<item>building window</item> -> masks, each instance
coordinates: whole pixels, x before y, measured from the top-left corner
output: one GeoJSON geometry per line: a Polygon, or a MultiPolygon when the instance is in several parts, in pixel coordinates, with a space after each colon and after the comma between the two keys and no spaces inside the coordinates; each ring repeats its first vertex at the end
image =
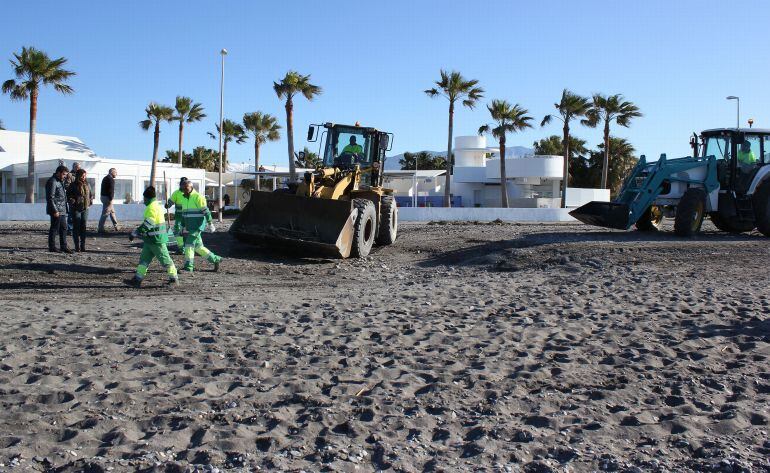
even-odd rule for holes
{"type": "MultiPolygon", "coordinates": [[[[166,189],[165,183],[156,181],[155,185],[156,195],[158,200],[164,200],[165,195],[165,187],[166,189]]],[[[142,192],[148,187],[150,186],[150,181],[146,180],[143,187],[142,192]]]]}
{"type": "Polygon", "coordinates": [[[116,200],[122,200],[126,203],[130,203],[134,201],[133,189],[134,185],[134,181],[129,179],[115,179],[114,184],[115,184],[114,193],[116,200]]]}

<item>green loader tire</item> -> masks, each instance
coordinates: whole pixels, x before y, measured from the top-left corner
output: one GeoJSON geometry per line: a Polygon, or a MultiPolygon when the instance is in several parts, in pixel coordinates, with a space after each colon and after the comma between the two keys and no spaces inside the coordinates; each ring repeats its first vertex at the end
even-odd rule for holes
{"type": "Polygon", "coordinates": [[[762,182],[753,195],[753,204],[755,212],[756,227],[759,232],[768,237],[770,237],[770,179],[767,179],[763,182],[762,182]]]}
{"type": "Polygon", "coordinates": [[[683,237],[691,237],[695,235],[700,231],[705,213],[706,203],[706,194],[704,190],[700,188],[690,188],[684,193],[677,206],[674,226],[674,230],[677,235],[683,237]]]}

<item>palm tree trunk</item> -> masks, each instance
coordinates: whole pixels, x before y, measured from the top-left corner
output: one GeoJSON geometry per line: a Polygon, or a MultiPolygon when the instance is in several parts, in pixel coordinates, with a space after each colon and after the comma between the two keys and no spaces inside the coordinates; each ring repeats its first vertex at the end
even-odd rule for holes
{"type": "Polygon", "coordinates": [[[180,116],[178,147],[178,162],[181,166],[183,163],[183,126],[184,128],[182,116],[181,118],[180,116]]]}
{"type": "Polygon", "coordinates": [[[609,126],[609,121],[607,118],[605,121],[604,134],[604,139],[605,151],[603,159],[602,171],[601,182],[601,188],[606,190],[608,181],[609,154],[609,135],[610,131],[609,126]]]}
{"type": "Polygon", "coordinates": [[[156,170],[158,154],[160,127],[159,129],[160,121],[158,120],[155,125],[154,136],[154,141],[153,154],[151,168],[150,182],[149,185],[155,187],[156,170]]]}
{"type": "MultiPolygon", "coordinates": [[[[259,142],[255,137],[255,172],[259,173],[259,169],[260,147],[259,142]]],[[[254,189],[258,191],[260,190],[260,176],[257,174],[255,174],[254,185],[254,189]]]]}
{"type": "Polygon", "coordinates": [[[567,121],[565,121],[563,129],[563,178],[562,185],[561,208],[566,208],[567,190],[569,182],[569,125],[567,121]]]}
{"type": "Polygon", "coordinates": [[[288,151],[289,164],[290,178],[290,182],[296,182],[296,168],[294,160],[293,126],[293,103],[291,97],[288,97],[285,105],[287,120],[287,129],[288,151]]]}
{"type": "Polygon", "coordinates": [[[501,198],[501,207],[506,208],[509,206],[507,190],[507,180],[505,158],[506,142],[505,135],[502,135],[499,140],[500,166],[500,176],[501,198]]]}
{"type": "Polygon", "coordinates": [[[227,151],[228,141],[225,137],[223,140],[223,145],[222,166],[222,170],[223,174],[226,171],[227,167],[227,151]]]}
{"type": "Polygon", "coordinates": [[[35,197],[35,140],[36,126],[37,104],[38,94],[36,90],[33,90],[30,95],[30,117],[29,128],[28,171],[25,189],[26,194],[25,199],[25,203],[34,203],[35,197]]]}
{"type": "Polygon", "coordinates": [[[452,150],[453,128],[454,102],[450,101],[449,108],[448,133],[447,153],[446,164],[445,188],[444,197],[444,207],[451,207],[451,184],[452,162],[452,150]]]}

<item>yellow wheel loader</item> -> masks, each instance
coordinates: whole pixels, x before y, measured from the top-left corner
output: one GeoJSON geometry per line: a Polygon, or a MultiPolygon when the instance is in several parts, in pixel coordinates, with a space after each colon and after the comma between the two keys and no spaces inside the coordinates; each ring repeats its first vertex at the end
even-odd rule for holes
{"type": "Polygon", "coordinates": [[[306,172],[299,182],[290,182],[288,187],[270,192],[252,191],[250,200],[231,227],[230,232],[240,241],[261,245],[298,249],[302,251],[342,258],[367,256],[374,245],[390,245],[395,241],[398,228],[398,212],[393,189],[382,188],[385,154],[392,146],[392,134],[365,127],[326,123],[309,127],[307,139],[323,148],[323,161],[315,170],[306,172]]]}

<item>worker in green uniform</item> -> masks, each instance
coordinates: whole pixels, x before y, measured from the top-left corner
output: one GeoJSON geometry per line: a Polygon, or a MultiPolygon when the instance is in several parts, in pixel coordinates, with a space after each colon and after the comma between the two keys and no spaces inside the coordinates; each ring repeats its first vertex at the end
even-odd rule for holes
{"type": "Polygon", "coordinates": [[[346,154],[346,153],[355,155],[357,159],[363,159],[363,150],[362,146],[356,143],[356,136],[352,135],[349,140],[349,144],[344,147],[341,154],[346,154]]]}
{"type": "Polygon", "coordinates": [[[183,254],[184,240],[182,234],[184,216],[181,207],[178,203],[182,197],[184,192],[183,188],[184,182],[187,181],[187,177],[182,177],[178,189],[174,191],[166,203],[166,208],[175,207],[174,220],[174,234],[177,247],[177,254],[183,254]]]}
{"type": "Polygon", "coordinates": [[[206,229],[211,232],[215,231],[211,214],[206,204],[205,197],[194,190],[191,181],[185,180],[182,184],[182,195],[177,204],[183,215],[183,223],[182,234],[184,242],[184,249],[185,263],[183,269],[189,272],[193,271],[195,253],[204,258],[214,265],[214,271],[218,271],[221,259],[202,244],[201,232],[206,229]]]}
{"type": "Polygon", "coordinates": [[[737,159],[740,164],[746,164],[751,165],[756,163],[756,157],[751,148],[751,144],[747,139],[741,143],[740,148],[737,154],[737,159]]]}
{"type": "Polygon", "coordinates": [[[152,261],[157,258],[159,262],[167,271],[169,284],[174,285],[178,283],[177,270],[168,252],[167,246],[168,238],[163,206],[156,200],[156,192],[154,187],[150,186],[143,192],[144,203],[146,207],[142,224],[130,234],[129,238],[132,242],[136,237],[141,236],[144,242],[134,278],[126,282],[135,287],[140,287],[147,273],[148,268],[152,261]]]}

